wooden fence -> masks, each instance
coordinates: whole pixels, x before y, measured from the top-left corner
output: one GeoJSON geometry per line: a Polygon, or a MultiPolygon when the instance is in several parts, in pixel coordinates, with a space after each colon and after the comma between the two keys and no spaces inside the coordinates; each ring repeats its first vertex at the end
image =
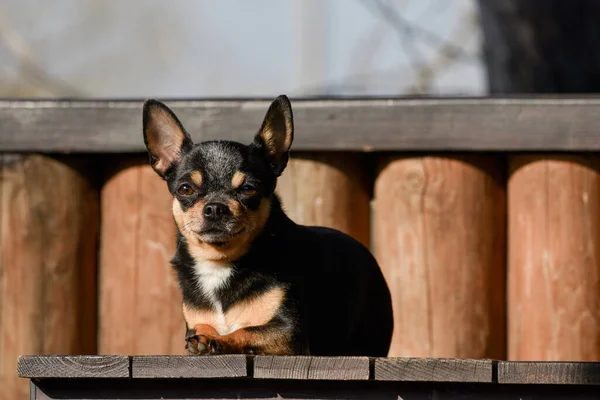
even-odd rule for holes
{"type": "MultiPolygon", "coordinates": [[[[348,233],[370,246],[382,267],[394,298],[395,330],[390,356],[482,358],[518,360],[600,360],[600,167],[600,99],[561,98],[513,99],[341,100],[293,100],[296,131],[292,159],[277,188],[289,213],[298,223],[332,226],[348,233]]],[[[0,101],[0,224],[0,385],[8,393],[27,393],[27,383],[16,379],[15,364],[19,354],[183,354],[183,325],[179,293],[168,262],[174,251],[175,228],[170,212],[171,199],[165,185],[148,166],[141,138],[141,101],[0,101]]],[[[266,111],[269,101],[168,101],[196,141],[219,138],[250,142],[266,111]]]]}

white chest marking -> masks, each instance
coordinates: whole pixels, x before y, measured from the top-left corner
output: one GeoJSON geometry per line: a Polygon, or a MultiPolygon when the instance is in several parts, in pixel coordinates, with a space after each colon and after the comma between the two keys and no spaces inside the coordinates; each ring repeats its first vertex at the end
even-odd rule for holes
{"type": "Polygon", "coordinates": [[[224,335],[232,332],[234,327],[229,327],[226,322],[221,302],[216,295],[216,291],[226,286],[233,272],[233,268],[229,265],[220,264],[209,261],[202,261],[194,265],[194,272],[200,289],[212,304],[217,315],[217,326],[214,327],[220,335],[224,335]]]}

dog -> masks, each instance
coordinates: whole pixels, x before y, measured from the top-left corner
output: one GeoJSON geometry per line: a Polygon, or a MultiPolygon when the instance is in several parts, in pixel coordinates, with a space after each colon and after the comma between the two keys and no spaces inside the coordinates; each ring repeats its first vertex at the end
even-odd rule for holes
{"type": "Polygon", "coordinates": [[[393,318],[390,292],[377,262],[366,247],[342,232],[324,227],[309,227],[296,224],[287,216],[275,191],[277,180],[286,167],[294,135],[293,113],[289,99],[283,94],[272,102],[252,143],[247,145],[231,141],[207,141],[195,144],[173,111],[157,100],[147,100],[143,107],[143,136],[152,168],[165,181],[173,197],[172,212],[178,232],[176,253],[171,262],[176,272],[183,297],[183,314],[186,325],[186,347],[191,355],[218,354],[357,356],[385,357],[389,350],[393,328],[393,318]]]}

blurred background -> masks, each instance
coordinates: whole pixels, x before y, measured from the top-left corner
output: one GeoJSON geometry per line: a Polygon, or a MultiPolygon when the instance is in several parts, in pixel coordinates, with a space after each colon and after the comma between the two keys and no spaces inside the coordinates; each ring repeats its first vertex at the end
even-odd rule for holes
{"type": "MultiPolygon", "coordinates": [[[[0,99],[135,99],[141,110],[141,99],[270,98],[282,93],[294,98],[378,97],[415,98],[514,96],[593,96],[600,91],[600,2],[593,0],[175,0],[169,1],[5,0],[0,4],[0,99]]],[[[371,248],[381,265],[394,298],[396,330],[390,356],[488,358],[518,360],[600,360],[600,161],[595,154],[503,153],[361,153],[324,151],[295,153],[277,188],[291,217],[299,223],[332,226],[348,233],[371,248]]],[[[168,262],[174,251],[175,229],[170,212],[171,199],[164,184],[149,167],[145,154],[0,154],[1,241],[0,258],[0,388],[0,399],[25,398],[28,383],[15,377],[15,360],[19,354],[184,354],[181,298],[168,262]]],[[[21,105],[4,101],[0,110],[0,135],[12,135],[7,126],[21,126],[10,110],[21,105]]],[[[47,106],[33,104],[30,116],[47,106]]]]}
{"type": "Polygon", "coordinates": [[[292,1],[256,0],[250,2],[239,0],[116,1],[68,0],[45,2],[38,0],[4,0],[0,6],[0,97],[134,98],[157,97],[199,98],[214,97],[271,97],[282,92],[294,97],[335,96],[394,96],[403,95],[478,96],[494,93],[565,93],[596,92],[598,84],[598,17],[600,6],[591,0],[558,1],[517,0],[296,0],[292,1]]]}
{"type": "Polygon", "coordinates": [[[0,7],[0,95],[7,97],[163,97],[269,97],[282,93],[294,96],[353,96],[410,94],[479,95],[486,93],[485,73],[480,49],[481,33],[476,3],[472,0],[443,1],[439,0],[315,0],[293,1],[261,0],[254,1],[226,0],[126,1],[61,0],[50,2],[35,0],[6,0],[0,7]]]}

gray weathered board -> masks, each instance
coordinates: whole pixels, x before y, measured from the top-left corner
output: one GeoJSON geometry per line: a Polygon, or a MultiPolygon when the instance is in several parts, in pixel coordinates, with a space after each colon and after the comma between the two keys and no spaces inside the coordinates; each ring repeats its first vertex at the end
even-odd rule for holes
{"type": "Polygon", "coordinates": [[[414,381],[437,382],[493,382],[493,360],[445,359],[417,358],[383,358],[375,360],[374,371],[374,376],[376,380],[387,381],[414,381]]]}
{"type": "Polygon", "coordinates": [[[224,355],[220,356],[203,356],[199,357],[185,356],[133,356],[131,359],[131,378],[230,378],[245,377],[249,376],[247,369],[247,358],[243,355],[224,355]]]}
{"type": "MultiPolygon", "coordinates": [[[[498,362],[498,382],[505,384],[559,384],[582,385],[600,385],[600,363],[594,362],[498,362]]],[[[600,387],[598,390],[600,395],[600,387]]]]}
{"type": "Polygon", "coordinates": [[[18,358],[17,370],[19,377],[34,378],[127,378],[130,376],[129,365],[129,358],[126,356],[91,356],[85,355],[61,356],[39,355],[25,355],[18,358]]]}
{"type": "Polygon", "coordinates": [[[341,380],[369,380],[369,357],[320,357],[298,356],[293,357],[289,356],[256,356],[253,361],[254,369],[253,378],[276,379],[341,380]]]}
{"type": "MultiPolygon", "coordinates": [[[[600,98],[562,98],[373,99],[292,100],[296,132],[293,150],[402,151],[600,151],[600,98]]],[[[141,131],[141,101],[64,101],[0,100],[0,151],[68,153],[75,152],[144,152],[141,131]]],[[[165,101],[178,115],[195,141],[214,139],[230,139],[248,143],[258,128],[269,104],[269,100],[180,101],[165,101]]]]}
{"type": "Polygon", "coordinates": [[[189,399],[332,399],[395,399],[399,398],[417,400],[434,399],[537,399],[600,399],[600,363],[502,362],[488,360],[450,359],[386,358],[371,359],[364,357],[291,357],[224,355],[220,356],[21,356],[17,368],[20,376],[31,378],[31,398],[35,400],[58,399],[154,399],[158,398],[189,399]]]}

